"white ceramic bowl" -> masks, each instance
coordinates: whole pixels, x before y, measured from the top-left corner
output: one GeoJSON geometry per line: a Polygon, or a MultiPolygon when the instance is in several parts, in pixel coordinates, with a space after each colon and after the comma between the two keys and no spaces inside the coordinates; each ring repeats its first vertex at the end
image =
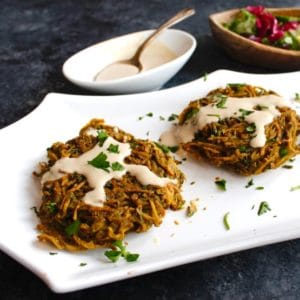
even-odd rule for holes
{"type": "Polygon", "coordinates": [[[179,71],[189,59],[196,47],[196,39],[191,35],[181,30],[169,29],[163,32],[156,40],[166,46],[176,54],[176,58],[155,68],[142,72],[132,76],[118,79],[94,82],[95,75],[102,69],[113,62],[130,58],[142,40],[151,34],[153,30],[142,31],[118,37],[96,44],[81,51],[69,58],[63,65],[63,73],[66,78],[76,85],[93,91],[110,94],[119,94],[144,92],[159,89],[179,71]]]}

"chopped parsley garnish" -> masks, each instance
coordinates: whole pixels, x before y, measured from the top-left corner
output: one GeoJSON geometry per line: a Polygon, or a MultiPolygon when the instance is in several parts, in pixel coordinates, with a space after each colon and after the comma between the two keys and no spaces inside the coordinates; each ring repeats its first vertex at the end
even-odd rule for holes
{"type": "Polygon", "coordinates": [[[204,72],[203,81],[207,81],[208,77],[208,75],[209,74],[205,73],[204,72]]]}
{"type": "Polygon", "coordinates": [[[300,102],[300,93],[295,93],[295,100],[298,102],[300,102]]]}
{"type": "Polygon", "coordinates": [[[159,148],[165,153],[169,153],[171,151],[173,153],[177,152],[177,151],[179,147],[177,146],[166,146],[166,145],[155,142],[155,145],[159,148]]]}
{"type": "Polygon", "coordinates": [[[162,122],[163,121],[166,119],[162,116],[159,116],[159,118],[162,122]]]}
{"type": "Polygon", "coordinates": [[[260,111],[263,110],[268,109],[268,106],[266,106],[258,104],[258,105],[255,106],[255,109],[260,111]]]}
{"type": "Polygon", "coordinates": [[[290,191],[293,191],[300,190],[300,185],[296,186],[294,186],[290,188],[290,191]]]}
{"type": "Polygon", "coordinates": [[[137,261],[137,260],[139,256],[139,254],[127,253],[127,255],[125,257],[126,261],[129,262],[133,262],[137,261]]]}
{"type": "Polygon", "coordinates": [[[67,236],[71,237],[73,235],[77,234],[79,230],[81,222],[78,220],[76,220],[70,224],[65,228],[65,233],[66,231],[67,236]]]}
{"type": "Polygon", "coordinates": [[[243,108],[239,109],[239,111],[241,114],[241,118],[245,118],[244,117],[249,115],[253,113],[254,113],[254,111],[242,109],[243,108]]]}
{"type": "Polygon", "coordinates": [[[140,116],[139,115],[138,120],[142,120],[145,116],[148,117],[153,117],[153,113],[151,112],[148,113],[144,116],[140,116]]]}
{"type": "Polygon", "coordinates": [[[271,211],[271,208],[270,208],[268,203],[266,201],[262,201],[260,204],[259,208],[257,213],[258,215],[259,216],[263,214],[269,212],[267,211],[271,211]]]}
{"type": "Polygon", "coordinates": [[[179,148],[179,146],[168,146],[169,150],[173,153],[177,152],[179,148]]]}
{"type": "Polygon", "coordinates": [[[124,166],[118,162],[113,162],[111,165],[111,167],[113,171],[122,171],[124,170],[124,166]]]}
{"type": "Polygon", "coordinates": [[[162,144],[155,142],[155,145],[159,148],[165,153],[166,153],[170,152],[169,147],[163,144],[162,144]]]}
{"type": "Polygon", "coordinates": [[[189,184],[192,185],[196,184],[195,183],[195,181],[193,181],[189,184]]]}
{"type": "Polygon", "coordinates": [[[267,143],[272,143],[276,142],[277,139],[274,137],[275,138],[271,138],[267,139],[267,143]]]}
{"type": "Polygon", "coordinates": [[[254,189],[258,190],[263,190],[265,188],[263,186],[259,186],[254,189]]]}
{"type": "Polygon", "coordinates": [[[281,147],[279,151],[279,155],[281,158],[287,155],[288,153],[288,149],[284,147],[281,147]]]}
{"type": "Polygon", "coordinates": [[[226,108],[225,105],[227,100],[227,96],[221,95],[220,98],[221,98],[220,100],[216,105],[217,108],[222,109],[226,108]]]}
{"type": "Polygon", "coordinates": [[[50,202],[45,205],[51,213],[55,213],[57,209],[57,206],[55,202],[50,202]]]}
{"type": "Polygon", "coordinates": [[[104,130],[100,130],[98,131],[97,132],[97,136],[100,146],[102,146],[105,141],[108,137],[108,135],[104,130]]]}
{"type": "Polygon", "coordinates": [[[168,121],[171,121],[169,122],[176,120],[178,117],[178,115],[173,113],[168,117],[168,121]]]}
{"type": "Polygon", "coordinates": [[[109,161],[107,161],[107,155],[105,153],[101,152],[100,154],[96,156],[93,160],[89,161],[88,160],[88,165],[89,164],[95,167],[95,168],[102,169],[107,172],[109,172],[108,167],[109,169],[110,165],[109,161]]]}
{"type": "Polygon", "coordinates": [[[104,255],[112,262],[115,262],[119,260],[117,259],[119,259],[121,255],[121,251],[115,250],[107,250],[109,251],[105,251],[104,255]]]}
{"type": "Polygon", "coordinates": [[[128,252],[122,242],[123,241],[117,240],[112,245],[118,249],[120,250],[111,250],[105,251],[104,255],[112,262],[116,262],[118,261],[120,257],[122,257],[128,262],[132,262],[137,261],[138,257],[139,259],[139,254],[133,253],[128,252]]]}
{"type": "Polygon", "coordinates": [[[230,230],[230,226],[228,218],[230,213],[228,212],[224,215],[223,219],[223,223],[226,230],[230,230]]]}
{"type": "Polygon", "coordinates": [[[87,263],[80,263],[79,266],[82,267],[87,265],[87,263]]]}
{"type": "Polygon", "coordinates": [[[215,117],[219,119],[220,119],[220,115],[218,114],[207,114],[207,116],[215,117]]]}
{"type": "Polygon", "coordinates": [[[56,255],[59,253],[55,252],[49,252],[49,255],[53,255],[51,256],[56,255]]]}
{"type": "Polygon", "coordinates": [[[29,209],[33,210],[37,217],[38,215],[39,217],[39,213],[38,210],[36,206],[34,206],[29,209]]]}
{"type": "Polygon", "coordinates": [[[227,180],[223,179],[216,178],[215,181],[215,183],[218,188],[219,189],[223,191],[226,191],[226,181],[227,180]]]}
{"type": "Polygon", "coordinates": [[[228,83],[227,86],[233,88],[238,88],[238,89],[245,86],[247,84],[243,83],[228,83]]]}
{"type": "Polygon", "coordinates": [[[254,133],[256,130],[256,125],[253,123],[249,124],[246,128],[246,132],[250,133],[254,133]]]}
{"type": "Polygon", "coordinates": [[[251,178],[248,182],[246,186],[245,187],[245,188],[249,188],[250,186],[254,185],[253,178],[251,178]]]}
{"type": "Polygon", "coordinates": [[[239,148],[240,152],[242,153],[249,152],[250,151],[250,147],[245,145],[241,145],[239,148]]]}
{"type": "Polygon", "coordinates": [[[288,169],[292,169],[294,167],[291,165],[283,165],[282,168],[288,169]]]}
{"type": "Polygon", "coordinates": [[[112,144],[111,143],[107,149],[107,151],[111,152],[112,153],[118,153],[116,154],[120,153],[119,149],[119,145],[112,144]]]}
{"type": "Polygon", "coordinates": [[[199,111],[199,109],[197,108],[193,108],[187,112],[185,116],[185,121],[189,120],[190,119],[196,115],[199,111]]]}

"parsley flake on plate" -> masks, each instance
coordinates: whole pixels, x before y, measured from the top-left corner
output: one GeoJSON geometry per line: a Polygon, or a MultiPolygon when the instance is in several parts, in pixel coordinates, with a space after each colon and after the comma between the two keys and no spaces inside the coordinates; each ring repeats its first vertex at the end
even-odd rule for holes
{"type": "Polygon", "coordinates": [[[81,267],[88,265],[86,264],[88,263],[83,263],[83,262],[78,265],[81,267]]]}
{"type": "Polygon", "coordinates": [[[230,230],[230,226],[228,218],[229,218],[229,214],[231,213],[227,212],[224,216],[223,219],[223,223],[226,230],[230,230]]]}
{"type": "Polygon", "coordinates": [[[36,206],[34,206],[29,209],[33,210],[37,217],[38,215],[39,217],[39,213],[38,210],[36,206]]]}
{"type": "Polygon", "coordinates": [[[253,178],[251,178],[246,185],[245,188],[249,188],[250,186],[254,185],[254,183],[253,178]]]}
{"type": "Polygon", "coordinates": [[[271,211],[271,207],[270,209],[268,202],[264,201],[263,200],[260,204],[259,208],[257,213],[258,215],[259,216],[263,214],[269,212],[267,211],[271,211]]]}
{"type": "Polygon", "coordinates": [[[300,190],[300,185],[296,186],[294,186],[290,188],[290,191],[293,191],[300,190]]]}
{"type": "Polygon", "coordinates": [[[254,189],[259,190],[264,190],[264,187],[262,186],[258,186],[254,189]]]}
{"type": "Polygon", "coordinates": [[[168,117],[168,121],[170,122],[176,120],[178,117],[178,115],[173,113],[168,117]]]}
{"type": "Polygon", "coordinates": [[[218,188],[219,189],[223,191],[226,191],[226,180],[224,179],[216,178],[215,181],[215,183],[218,188]]]}
{"type": "Polygon", "coordinates": [[[118,240],[112,244],[116,249],[120,249],[118,250],[111,250],[105,251],[104,255],[112,262],[116,262],[118,261],[120,257],[122,257],[128,262],[132,262],[137,261],[138,257],[139,259],[139,254],[135,253],[131,253],[127,251],[125,246],[123,245],[122,241],[118,240]]]}
{"type": "Polygon", "coordinates": [[[282,168],[288,169],[292,169],[294,167],[291,165],[283,165],[282,168]]]}

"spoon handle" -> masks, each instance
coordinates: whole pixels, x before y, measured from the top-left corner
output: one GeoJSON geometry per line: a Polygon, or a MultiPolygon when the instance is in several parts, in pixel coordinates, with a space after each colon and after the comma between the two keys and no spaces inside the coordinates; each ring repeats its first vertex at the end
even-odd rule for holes
{"type": "Polygon", "coordinates": [[[162,24],[143,42],[134,56],[134,58],[138,60],[141,54],[148,45],[164,30],[174,25],[191,16],[195,13],[195,10],[190,8],[185,8],[177,13],[172,17],[168,20],[162,24]]]}

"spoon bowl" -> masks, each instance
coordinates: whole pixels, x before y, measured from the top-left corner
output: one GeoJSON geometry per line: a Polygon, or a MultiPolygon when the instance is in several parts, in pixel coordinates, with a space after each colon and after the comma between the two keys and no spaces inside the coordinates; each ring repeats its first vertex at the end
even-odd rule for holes
{"type": "MultiPolygon", "coordinates": [[[[212,33],[218,44],[224,49],[226,53],[234,59],[246,64],[265,67],[273,69],[289,71],[292,70],[300,70],[300,51],[292,50],[287,50],[259,43],[237,34],[224,27],[223,24],[226,23],[231,22],[240,9],[233,9],[230,10],[210,15],[209,20],[212,33]]],[[[268,8],[267,10],[276,16],[291,16],[300,17],[300,8],[268,8]]]]}
{"type": "Polygon", "coordinates": [[[111,80],[107,80],[100,82],[95,82],[94,77],[97,72],[114,62],[127,59],[133,56],[141,41],[147,38],[154,30],[149,30],[137,32],[114,38],[89,47],[79,52],[68,59],[63,66],[63,73],[66,78],[76,85],[103,94],[120,94],[145,92],[159,89],[179,71],[188,60],[196,48],[196,39],[191,35],[183,31],[174,29],[167,29],[159,35],[159,37],[153,42],[153,46],[157,43],[163,44],[176,54],[176,58],[166,63],[132,76],[111,80]]]}

